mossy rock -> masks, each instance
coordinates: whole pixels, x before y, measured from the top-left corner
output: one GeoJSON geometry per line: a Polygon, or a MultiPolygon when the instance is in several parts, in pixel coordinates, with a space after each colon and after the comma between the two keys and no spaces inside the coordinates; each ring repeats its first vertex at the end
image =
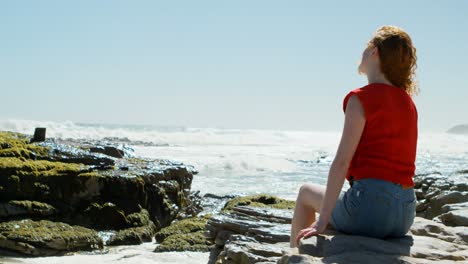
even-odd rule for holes
{"type": "Polygon", "coordinates": [[[207,221],[210,216],[209,215],[199,218],[189,218],[178,221],[173,223],[169,226],[162,229],[155,234],[156,241],[160,243],[164,241],[167,237],[178,234],[186,234],[199,231],[201,230],[205,230],[205,228],[207,221]]]}
{"type": "Polygon", "coordinates": [[[234,207],[239,206],[250,206],[263,208],[267,207],[279,209],[294,209],[295,205],[294,201],[287,200],[273,196],[265,194],[258,195],[254,195],[241,197],[237,197],[227,202],[221,212],[227,212],[231,211],[234,207]]]}
{"type": "Polygon", "coordinates": [[[56,162],[52,162],[44,160],[25,160],[18,158],[0,158],[0,171],[1,175],[28,176],[28,175],[37,176],[61,176],[73,174],[77,175],[81,173],[85,173],[88,172],[86,167],[82,164],[68,163],[56,162]]]}
{"type": "Polygon", "coordinates": [[[47,155],[50,149],[34,144],[29,144],[30,140],[31,139],[27,136],[19,133],[0,131],[0,157],[13,157],[25,159],[34,159],[34,158],[47,155]]]}
{"type": "Polygon", "coordinates": [[[108,242],[107,245],[113,245],[111,246],[120,245],[138,245],[144,242],[151,242],[154,235],[156,231],[156,227],[153,222],[150,221],[147,226],[133,227],[129,228],[118,231],[108,242]]]}
{"type": "Polygon", "coordinates": [[[186,234],[175,234],[168,237],[159,245],[156,247],[155,252],[181,251],[190,251],[207,252],[211,250],[213,246],[212,243],[207,240],[204,234],[203,230],[198,231],[186,234]]]}
{"type": "Polygon", "coordinates": [[[143,209],[139,212],[133,213],[126,216],[127,222],[128,225],[134,227],[146,226],[153,222],[150,220],[150,216],[147,210],[145,209],[143,209]]]}
{"type": "Polygon", "coordinates": [[[211,215],[206,215],[202,217],[184,219],[174,223],[171,225],[159,231],[155,236],[157,242],[161,244],[155,249],[155,252],[180,251],[195,251],[206,252],[210,250],[212,246],[212,242],[207,239],[204,234],[206,230],[206,224],[211,215]]]}
{"type": "Polygon", "coordinates": [[[93,203],[88,206],[83,212],[83,217],[87,220],[88,224],[98,229],[122,229],[128,227],[127,223],[127,219],[123,210],[116,205],[110,202],[107,202],[102,204],[98,203],[93,203]]]}
{"type": "Polygon", "coordinates": [[[71,226],[67,224],[59,222],[53,222],[45,220],[37,221],[28,220],[13,221],[0,223],[0,248],[27,255],[37,256],[60,255],[70,252],[80,250],[91,250],[103,248],[103,241],[94,230],[89,229],[79,226],[71,226]]]}
{"type": "Polygon", "coordinates": [[[25,200],[21,201],[13,200],[6,202],[0,203],[0,218],[4,218],[20,216],[28,215],[29,216],[49,216],[54,214],[58,211],[54,207],[46,203],[25,200]]]}

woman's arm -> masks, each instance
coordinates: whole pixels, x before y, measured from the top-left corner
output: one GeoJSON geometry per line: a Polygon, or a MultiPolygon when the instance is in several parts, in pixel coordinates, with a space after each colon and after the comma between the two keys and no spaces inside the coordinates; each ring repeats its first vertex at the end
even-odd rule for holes
{"type": "Polygon", "coordinates": [[[366,122],[364,110],[356,94],[349,98],[345,112],[345,117],[344,126],[340,143],[335,157],[333,161],[329,172],[326,191],[325,194],[320,212],[320,220],[328,224],[333,210],[335,206],[344,182],[349,166],[360,140],[366,122]]]}
{"type": "Polygon", "coordinates": [[[313,223],[310,227],[301,230],[296,237],[297,244],[301,238],[306,238],[324,232],[329,222],[333,210],[335,206],[344,182],[346,175],[348,169],[353,156],[358,145],[365,125],[365,113],[361,103],[356,95],[352,95],[348,101],[345,112],[345,120],[341,140],[335,157],[330,168],[325,195],[322,202],[319,219],[313,223]]]}

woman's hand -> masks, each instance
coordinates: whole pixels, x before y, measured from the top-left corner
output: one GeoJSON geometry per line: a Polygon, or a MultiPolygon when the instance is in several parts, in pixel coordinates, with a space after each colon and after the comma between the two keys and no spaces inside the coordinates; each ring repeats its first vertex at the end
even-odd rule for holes
{"type": "Polygon", "coordinates": [[[299,232],[296,238],[297,245],[298,244],[299,244],[300,239],[303,238],[305,239],[306,238],[323,233],[325,231],[328,224],[328,221],[322,221],[319,217],[319,220],[312,223],[310,227],[303,229],[299,232]]]}

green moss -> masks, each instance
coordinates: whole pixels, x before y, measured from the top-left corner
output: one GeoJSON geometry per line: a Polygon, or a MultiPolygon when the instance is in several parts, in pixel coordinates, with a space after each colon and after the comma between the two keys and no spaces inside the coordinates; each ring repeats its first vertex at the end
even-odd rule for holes
{"type": "Polygon", "coordinates": [[[211,250],[212,245],[206,238],[203,230],[195,232],[186,234],[175,234],[168,237],[155,249],[155,252],[182,251],[194,251],[207,252],[211,250]]]}
{"type": "Polygon", "coordinates": [[[67,163],[57,162],[53,162],[42,160],[24,160],[17,158],[0,158],[0,171],[9,172],[4,174],[23,176],[21,175],[48,176],[52,176],[67,175],[71,173],[78,173],[85,170],[87,168],[82,164],[67,163]]]}
{"type": "Polygon", "coordinates": [[[206,224],[211,215],[206,215],[202,217],[184,219],[174,223],[155,234],[157,242],[161,244],[155,249],[155,252],[180,251],[198,251],[205,252],[210,250],[213,243],[206,239],[204,233],[206,229],[206,224]]]}
{"type": "Polygon", "coordinates": [[[30,138],[25,135],[17,133],[0,131],[0,157],[13,157],[26,159],[30,159],[34,157],[41,156],[46,156],[50,149],[34,144],[29,144],[30,138]]]}
{"type": "Polygon", "coordinates": [[[19,177],[15,175],[12,175],[7,178],[10,180],[10,181],[15,183],[18,184],[20,183],[20,179],[19,177]]]}
{"type": "Polygon", "coordinates": [[[260,207],[262,208],[267,207],[279,209],[294,209],[295,205],[294,201],[287,200],[273,196],[265,194],[259,194],[261,195],[256,195],[240,197],[235,198],[226,203],[226,204],[222,211],[225,212],[232,210],[235,206],[244,206],[248,205],[249,206],[260,207]]]}
{"type": "Polygon", "coordinates": [[[28,212],[29,214],[38,215],[50,215],[56,213],[56,208],[46,203],[39,202],[35,201],[23,200],[13,200],[8,202],[11,205],[18,208],[22,208],[28,212]]]}
{"type": "Polygon", "coordinates": [[[45,220],[38,221],[34,221],[27,219],[27,220],[4,222],[0,223],[0,235],[2,235],[9,240],[27,243],[33,245],[38,245],[48,243],[50,243],[55,240],[62,241],[66,241],[68,249],[72,250],[76,248],[87,247],[102,248],[102,241],[94,230],[89,229],[79,226],[71,226],[67,224],[59,222],[53,222],[45,220]],[[83,241],[87,241],[87,246],[83,246],[83,241]]]}
{"type": "Polygon", "coordinates": [[[134,213],[127,215],[127,223],[131,226],[136,227],[148,225],[151,221],[150,222],[150,217],[148,211],[144,209],[143,208],[140,212],[134,213]]]}
{"type": "Polygon", "coordinates": [[[38,209],[53,209],[54,207],[48,204],[40,202],[34,201],[25,200],[17,201],[19,200],[14,200],[9,202],[10,204],[23,207],[25,208],[38,209]]]}
{"type": "Polygon", "coordinates": [[[160,242],[164,241],[167,237],[178,234],[186,234],[202,230],[205,230],[206,223],[210,216],[207,215],[202,218],[192,218],[184,219],[180,221],[171,224],[171,225],[160,230],[155,236],[157,241],[160,242]]]}
{"type": "Polygon", "coordinates": [[[50,191],[50,189],[48,185],[47,184],[43,184],[39,182],[35,182],[34,185],[37,189],[45,192],[50,191]]]}
{"type": "Polygon", "coordinates": [[[95,171],[91,171],[93,172],[87,172],[81,173],[77,176],[90,177],[100,177],[105,176],[95,171]]]}
{"type": "Polygon", "coordinates": [[[136,245],[140,244],[144,242],[151,242],[156,229],[155,225],[150,221],[147,226],[134,227],[121,230],[116,233],[110,240],[107,245],[136,245]]]}

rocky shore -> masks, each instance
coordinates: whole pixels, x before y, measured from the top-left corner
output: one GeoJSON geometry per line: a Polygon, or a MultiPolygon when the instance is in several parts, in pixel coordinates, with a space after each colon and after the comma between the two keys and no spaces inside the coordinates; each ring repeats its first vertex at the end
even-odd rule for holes
{"type": "Polygon", "coordinates": [[[106,245],[120,245],[139,244],[145,241],[151,241],[157,231],[169,225],[175,218],[183,218],[191,214],[190,188],[195,170],[190,166],[166,160],[150,160],[132,157],[130,149],[124,146],[109,145],[104,142],[62,141],[50,139],[43,142],[30,143],[31,137],[13,132],[0,132],[0,249],[3,254],[16,254],[37,256],[60,255],[79,250],[92,250],[101,249],[106,245]]]}
{"type": "Polygon", "coordinates": [[[244,198],[256,201],[252,203],[244,203],[228,206],[230,210],[224,210],[219,214],[208,219],[206,235],[215,245],[212,250],[209,263],[347,263],[468,263],[468,171],[458,171],[451,175],[444,175],[436,173],[415,176],[416,190],[418,202],[417,215],[409,233],[405,237],[396,239],[376,239],[367,237],[347,235],[336,231],[330,225],[324,234],[303,240],[297,249],[289,249],[289,235],[293,204],[286,206],[277,206],[293,203],[264,195],[244,198]],[[454,178],[461,182],[453,182],[454,178]]]}
{"type": "Polygon", "coordinates": [[[179,252],[188,251],[209,252],[208,264],[241,263],[466,263],[468,256],[468,170],[457,171],[445,176],[438,172],[415,176],[415,188],[418,201],[416,219],[407,236],[396,239],[379,239],[343,234],[329,227],[324,234],[303,240],[297,249],[289,249],[290,224],[295,203],[266,194],[241,197],[207,194],[202,197],[198,193],[190,190],[195,169],[190,166],[166,160],[151,160],[133,157],[131,148],[106,141],[62,140],[49,139],[44,142],[30,143],[30,137],[16,133],[0,132],[0,255],[23,256],[58,256],[78,251],[99,251],[106,252],[105,248],[118,245],[134,245],[155,240],[157,244],[151,249],[155,252],[179,252]]]}

